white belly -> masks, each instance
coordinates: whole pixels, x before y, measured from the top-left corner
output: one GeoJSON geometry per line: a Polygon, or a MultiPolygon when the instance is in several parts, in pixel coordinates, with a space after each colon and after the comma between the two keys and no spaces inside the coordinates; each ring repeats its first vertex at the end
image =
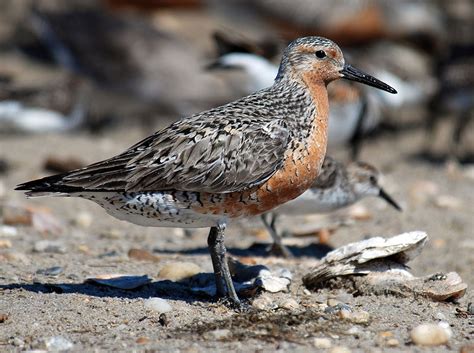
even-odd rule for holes
{"type": "Polygon", "coordinates": [[[109,214],[118,219],[143,226],[164,227],[201,228],[216,226],[220,222],[226,222],[225,216],[199,213],[193,210],[193,207],[199,207],[200,203],[196,193],[186,192],[165,192],[127,193],[105,192],[83,192],[70,195],[84,198],[95,202],[105,209],[109,214]]]}
{"type": "Polygon", "coordinates": [[[327,190],[327,192],[315,192],[310,189],[298,197],[280,206],[274,210],[274,213],[288,215],[302,215],[324,213],[330,212],[347,206],[353,203],[353,201],[348,199],[347,195],[333,190],[327,190]]]}

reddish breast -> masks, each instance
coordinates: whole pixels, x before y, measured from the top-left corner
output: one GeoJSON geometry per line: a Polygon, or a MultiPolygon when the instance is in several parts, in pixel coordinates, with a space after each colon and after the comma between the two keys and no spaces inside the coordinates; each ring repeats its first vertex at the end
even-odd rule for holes
{"type": "Polygon", "coordinates": [[[326,153],[327,142],[328,106],[327,90],[323,82],[314,81],[308,76],[306,82],[317,108],[313,121],[313,126],[311,134],[307,140],[299,143],[292,149],[286,151],[283,167],[278,171],[266,182],[259,186],[245,191],[219,195],[218,202],[209,202],[216,198],[208,194],[200,196],[203,203],[202,212],[220,214],[224,213],[233,218],[244,216],[254,216],[268,211],[284,203],[297,197],[310,187],[319,173],[323,161],[326,153]]]}

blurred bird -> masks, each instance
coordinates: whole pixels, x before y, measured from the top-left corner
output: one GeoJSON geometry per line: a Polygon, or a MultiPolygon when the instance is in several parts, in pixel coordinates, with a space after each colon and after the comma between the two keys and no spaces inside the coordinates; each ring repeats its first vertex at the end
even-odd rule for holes
{"type": "Polygon", "coordinates": [[[291,257],[291,252],[283,245],[282,240],[275,227],[276,221],[279,215],[286,215],[290,216],[325,213],[331,212],[351,205],[367,197],[374,196],[380,197],[386,201],[397,210],[401,212],[401,208],[396,201],[379,185],[380,173],[376,168],[369,164],[364,162],[353,162],[346,166],[335,160],[331,156],[326,156],[319,175],[310,188],[298,197],[280,206],[268,213],[261,216],[262,220],[274,241],[273,248],[276,252],[281,254],[286,257],[291,257]]]}

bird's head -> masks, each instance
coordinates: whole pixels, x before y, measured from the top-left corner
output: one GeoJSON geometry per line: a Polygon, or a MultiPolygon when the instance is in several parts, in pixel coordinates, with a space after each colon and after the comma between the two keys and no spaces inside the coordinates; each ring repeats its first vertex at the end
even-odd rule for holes
{"type": "Polygon", "coordinates": [[[328,83],[339,78],[343,78],[363,83],[367,85],[375,87],[391,93],[397,93],[395,89],[381,81],[346,63],[342,51],[335,43],[328,39],[321,37],[302,37],[291,42],[286,49],[283,55],[278,74],[277,80],[291,77],[307,81],[328,83]]]}
{"type": "Polygon", "coordinates": [[[382,198],[397,210],[401,211],[401,208],[395,200],[388,194],[385,191],[380,184],[381,173],[374,167],[368,163],[360,162],[353,162],[347,167],[348,177],[353,187],[358,199],[361,199],[368,196],[377,196],[382,198]]]}

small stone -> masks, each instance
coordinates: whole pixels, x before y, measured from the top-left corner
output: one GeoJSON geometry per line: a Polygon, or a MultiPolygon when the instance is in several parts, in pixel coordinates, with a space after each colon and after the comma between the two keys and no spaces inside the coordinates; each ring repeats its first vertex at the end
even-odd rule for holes
{"type": "Polygon", "coordinates": [[[280,303],[279,306],[280,308],[285,309],[290,311],[298,309],[300,306],[298,302],[294,299],[292,298],[288,298],[280,303]]]}
{"type": "Polygon", "coordinates": [[[434,204],[438,207],[444,209],[461,209],[463,205],[462,200],[453,196],[449,195],[440,195],[434,200],[434,204]]]}
{"type": "Polygon", "coordinates": [[[327,301],[327,305],[331,307],[334,307],[339,304],[342,304],[341,301],[338,300],[333,298],[329,298],[327,301]]]}
{"type": "Polygon", "coordinates": [[[328,352],[331,353],[351,353],[351,351],[348,347],[342,346],[335,346],[328,352]]]}
{"type": "Polygon", "coordinates": [[[273,310],[277,308],[278,306],[274,301],[273,299],[266,295],[262,295],[252,301],[252,307],[259,310],[263,310],[267,311],[268,310],[273,310]]]}
{"type": "Polygon", "coordinates": [[[25,342],[20,338],[16,337],[14,337],[11,342],[13,345],[18,347],[23,346],[25,342]]]}
{"type": "Polygon", "coordinates": [[[147,344],[151,341],[150,340],[148,337],[144,336],[143,336],[141,337],[140,337],[136,339],[136,343],[141,345],[146,344],[147,344]]]}
{"type": "Polygon", "coordinates": [[[4,249],[11,248],[12,246],[12,244],[10,240],[6,239],[0,239],[0,249],[4,249]]]}
{"type": "Polygon", "coordinates": [[[8,320],[9,316],[6,314],[0,314],[0,323],[3,323],[8,320]]]}
{"type": "Polygon", "coordinates": [[[30,261],[28,257],[25,254],[17,252],[6,252],[4,253],[0,253],[0,261],[13,262],[20,262],[26,264],[28,264],[30,261]]]}
{"type": "Polygon", "coordinates": [[[231,336],[231,331],[228,329],[217,329],[209,332],[208,333],[208,337],[209,335],[211,339],[212,338],[216,340],[223,340],[231,336]]]}
{"type": "Polygon", "coordinates": [[[104,231],[100,234],[100,237],[106,239],[120,239],[122,236],[123,235],[121,231],[117,229],[113,228],[114,229],[108,229],[104,231]]]}
{"type": "Polygon", "coordinates": [[[349,321],[353,323],[361,324],[365,324],[369,322],[370,318],[370,314],[367,312],[362,310],[358,311],[339,310],[338,314],[341,319],[343,319],[349,321]]]}
{"type": "Polygon", "coordinates": [[[90,227],[93,221],[93,218],[91,214],[87,212],[79,212],[72,221],[73,224],[82,228],[86,229],[90,227]]]}
{"type": "Polygon", "coordinates": [[[435,318],[440,321],[445,321],[447,320],[446,316],[442,313],[441,312],[437,312],[435,315],[435,318]]]}
{"type": "Polygon", "coordinates": [[[7,225],[4,225],[0,226],[0,237],[14,237],[18,235],[18,231],[16,227],[7,225]]]}
{"type": "Polygon", "coordinates": [[[313,346],[316,348],[321,349],[326,349],[331,348],[332,344],[330,339],[328,338],[314,338],[313,342],[313,346]]]}
{"type": "Polygon", "coordinates": [[[173,281],[179,281],[185,279],[202,272],[201,267],[196,264],[189,262],[172,262],[174,263],[169,263],[164,266],[160,271],[158,275],[160,278],[167,279],[173,281]]]}
{"type": "Polygon", "coordinates": [[[63,254],[67,252],[66,248],[63,243],[59,241],[49,240],[42,240],[35,242],[33,249],[34,252],[45,253],[52,253],[63,254]]]}
{"type": "Polygon", "coordinates": [[[141,249],[139,249],[133,248],[129,250],[128,255],[129,258],[141,261],[146,261],[157,262],[161,261],[159,257],[153,254],[148,251],[141,249]]]}
{"type": "Polygon", "coordinates": [[[398,340],[394,338],[391,338],[386,341],[386,345],[390,347],[395,347],[399,346],[399,342],[398,340]]]}
{"type": "Polygon", "coordinates": [[[45,345],[48,350],[53,351],[64,351],[72,349],[75,345],[67,339],[61,336],[54,336],[44,340],[45,345]]]}
{"type": "Polygon", "coordinates": [[[348,335],[359,336],[361,334],[361,330],[356,326],[353,326],[347,330],[346,333],[348,335]]]}
{"type": "Polygon", "coordinates": [[[144,300],[144,304],[145,308],[159,313],[166,313],[172,311],[172,308],[170,304],[164,299],[155,297],[156,298],[151,298],[144,300]]]}
{"type": "Polygon", "coordinates": [[[410,334],[411,338],[416,345],[429,346],[436,346],[446,344],[452,336],[452,331],[448,323],[444,322],[433,324],[435,323],[428,323],[422,324],[416,327],[412,330],[410,334]]]}
{"type": "Polygon", "coordinates": [[[36,271],[36,274],[54,277],[60,275],[65,270],[61,267],[59,266],[55,266],[53,267],[52,267],[44,269],[40,269],[36,271]]]}

